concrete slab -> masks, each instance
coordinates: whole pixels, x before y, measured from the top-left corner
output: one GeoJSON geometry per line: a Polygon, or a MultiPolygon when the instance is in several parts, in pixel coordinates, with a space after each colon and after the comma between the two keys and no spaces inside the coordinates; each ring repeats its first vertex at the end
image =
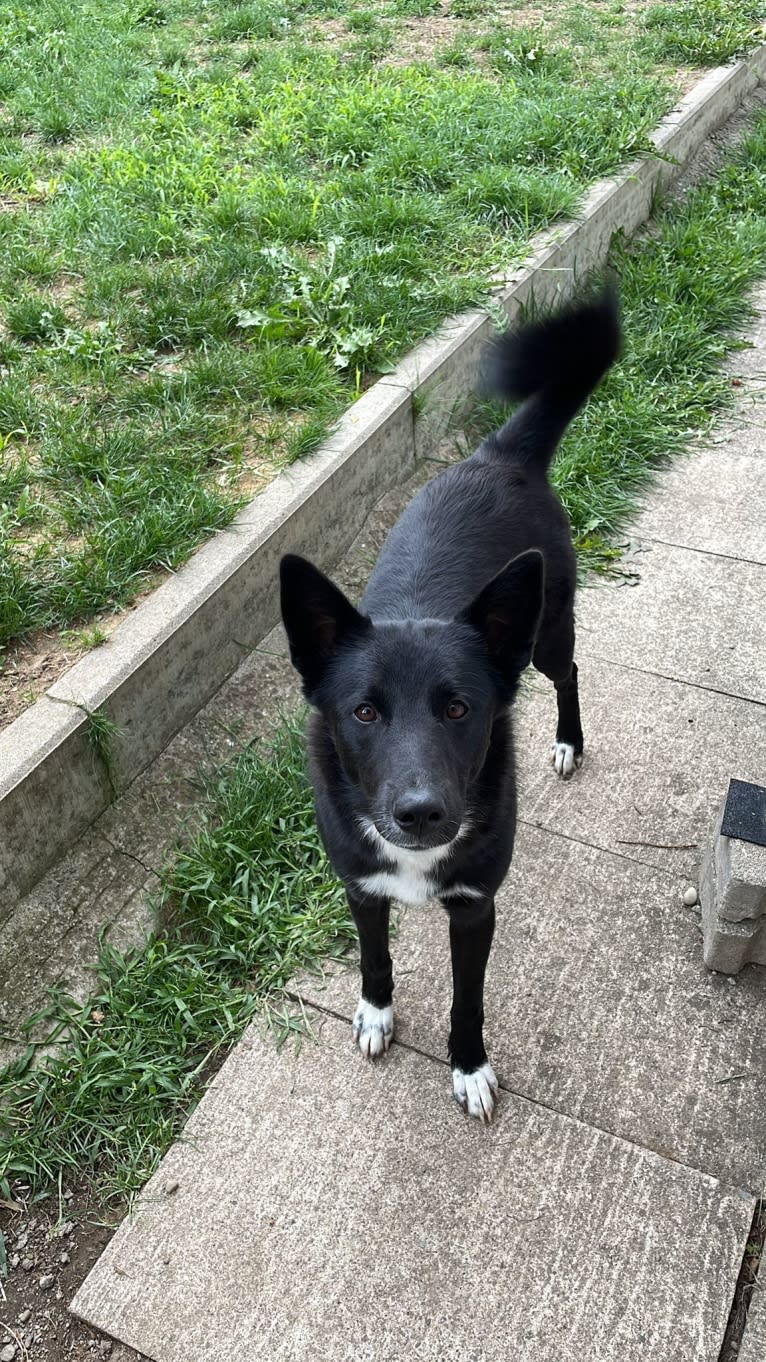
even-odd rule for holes
{"type": "Polygon", "coordinates": [[[766,1270],[762,1267],[759,1277],[752,1294],[744,1333],[738,1357],[738,1362],[766,1362],[766,1270]]]}
{"type": "Polygon", "coordinates": [[[345,1026],[327,1018],[318,1047],[306,1041],[298,1058],[251,1031],[227,1062],[142,1198],[136,1213],[117,1233],[73,1302],[74,1312],[159,1362],[333,1362],[389,1358],[428,1362],[508,1362],[509,1357],[560,1362],[716,1362],[754,1204],[733,1188],[509,1095],[492,1129],[467,1121],[451,1099],[446,1067],[396,1045],[383,1066],[370,1066],[351,1050],[345,1026]]]}
{"type": "Polygon", "coordinates": [[[527,675],[527,687],[515,705],[515,726],[518,760],[520,817],[527,822],[689,878],[696,885],[701,855],[732,775],[758,782],[766,769],[766,716],[761,705],[625,668],[593,657],[581,661],[579,674],[585,743],[585,763],[572,781],[561,782],[548,761],[557,718],[553,686],[531,670],[527,675]]]}
{"type": "Polygon", "coordinates": [[[657,539],[666,543],[766,564],[766,432],[751,427],[729,426],[716,432],[714,443],[677,460],[659,474],[648,503],[638,518],[633,533],[639,538],[657,539]]]}
{"type": "MultiPolygon", "coordinates": [[[[498,898],[498,927],[488,970],[486,996],[487,1048],[502,1086],[560,1112],[738,1185],[759,1189],[766,1176],[766,972],[749,966],[734,983],[703,968],[698,918],[681,904],[681,880],[538,829],[522,828],[511,874],[498,898]]],[[[394,949],[396,1035],[404,1043],[441,1058],[445,1053],[450,1001],[450,972],[447,927],[437,906],[403,912],[394,949]]],[[[351,1019],[357,995],[356,973],[329,971],[325,981],[305,978],[299,985],[303,998],[351,1019]]]]}
{"type": "Polygon", "coordinates": [[[578,653],[581,658],[600,658],[766,704],[766,671],[763,641],[763,602],[766,597],[766,567],[649,541],[634,546],[621,565],[635,576],[620,588],[593,585],[578,596],[578,653]]]}
{"type": "Polygon", "coordinates": [[[121,949],[139,945],[145,938],[152,918],[147,896],[157,888],[157,878],[134,857],[119,854],[97,833],[89,832],[80,842],[75,852],[53,869],[24,900],[15,913],[0,926],[0,1063],[8,1063],[24,1047],[20,1026],[42,1006],[51,988],[61,986],[74,996],[84,998],[92,988],[92,975],[87,965],[96,959],[101,937],[121,949]]]}

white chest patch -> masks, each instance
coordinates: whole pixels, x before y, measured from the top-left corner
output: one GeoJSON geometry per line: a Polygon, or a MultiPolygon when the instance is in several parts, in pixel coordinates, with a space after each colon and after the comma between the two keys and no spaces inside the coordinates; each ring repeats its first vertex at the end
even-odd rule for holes
{"type": "Polygon", "coordinates": [[[383,871],[357,879],[357,885],[365,892],[381,897],[390,897],[406,904],[422,904],[434,897],[437,891],[434,880],[429,874],[414,867],[383,871]]]}
{"type": "MultiPolygon", "coordinates": [[[[384,839],[371,822],[364,821],[364,834],[390,864],[386,868],[356,880],[358,887],[364,892],[381,897],[391,897],[404,904],[422,904],[441,894],[436,867],[448,860],[458,840],[468,829],[467,825],[463,826],[450,844],[430,849],[415,851],[398,848],[384,839]]],[[[446,892],[448,896],[482,897],[481,890],[462,885],[456,885],[446,892]]]]}

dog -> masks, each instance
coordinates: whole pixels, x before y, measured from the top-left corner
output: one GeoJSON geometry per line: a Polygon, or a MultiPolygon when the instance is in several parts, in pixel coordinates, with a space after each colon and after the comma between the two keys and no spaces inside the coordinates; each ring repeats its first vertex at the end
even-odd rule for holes
{"type": "Polygon", "coordinates": [[[574,648],[575,554],[567,516],[546,476],[563,431],[620,353],[621,335],[617,299],[611,290],[500,336],[489,352],[490,385],[502,396],[522,403],[502,428],[488,437],[470,458],[445,470],[420,490],[391,530],[358,608],[313,564],[292,553],[281,560],[281,610],[292,658],[313,711],[309,729],[309,760],[319,831],[334,869],[344,884],[361,943],[361,997],[352,1023],[352,1039],[371,1060],[387,1051],[393,1036],[393,978],[389,942],[390,899],[413,905],[439,898],[448,916],[454,990],[448,1044],[454,1096],[470,1116],[491,1120],[499,1087],[484,1046],[484,980],[495,924],[495,895],[512,861],[517,801],[509,708],[522,672],[530,662],[554,684],[559,715],[551,757],[558,776],[569,778],[582,761],[583,743],[574,648]]]}

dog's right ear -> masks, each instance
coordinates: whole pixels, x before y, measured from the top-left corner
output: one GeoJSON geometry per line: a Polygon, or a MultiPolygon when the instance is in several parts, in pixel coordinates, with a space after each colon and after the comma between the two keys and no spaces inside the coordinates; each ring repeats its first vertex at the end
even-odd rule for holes
{"type": "Polygon", "coordinates": [[[543,605],[544,589],[544,561],[539,549],[529,549],[513,559],[492,579],[460,617],[480,633],[495,665],[508,682],[514,683],[531,659],[543,605]]]}
{"type": "Polygon", "coordinates": [[[290,554],[283,557],[280,564],[281,612],[289,643],[292,663],[303,679],[305,693],[308,699],[320,683],[327,665],[343,642],[353,637],[361,637],[371,629],[371,621],[359,612],[339,589],[309,561],[297,555],[290,554]]]}

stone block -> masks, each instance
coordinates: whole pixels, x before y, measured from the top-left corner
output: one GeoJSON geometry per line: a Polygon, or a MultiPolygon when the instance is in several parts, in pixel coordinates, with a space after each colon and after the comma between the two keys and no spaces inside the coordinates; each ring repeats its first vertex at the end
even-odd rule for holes
{"type": "Polygon", "coordinates": [[[738,973],[746,963],[766,964],[766,846],[751,838],[763,836],[766,828],[766,791],[746,782],[732,780],[714,827],[713,836],[702,863],[700,882],[705,962],[709,968],[725,973],[738,973]]]}

